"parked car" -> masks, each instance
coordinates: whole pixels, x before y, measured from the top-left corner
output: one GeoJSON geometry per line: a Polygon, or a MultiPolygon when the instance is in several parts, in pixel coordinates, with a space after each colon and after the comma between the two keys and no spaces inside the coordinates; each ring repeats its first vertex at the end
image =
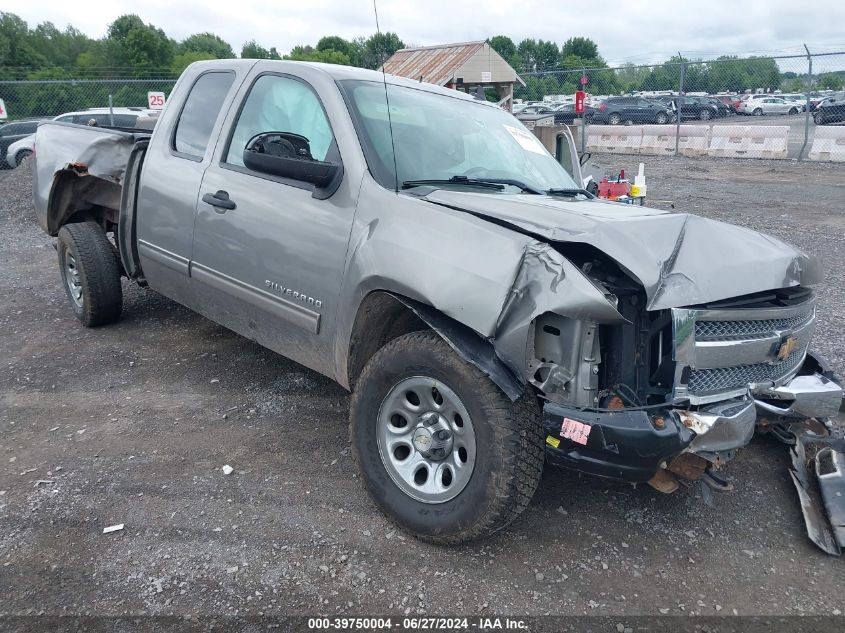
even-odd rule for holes
{"type": "MultiPolygon", "coordinates": [[[[66,113],[53,118],[53,121],[86,125],[93,123],[100,127],[109,126],[128,128],[135,128],[140,120],[153,120],[158,117],[159,111],[149,110],[145,108],[121,107],[110,110],[106,108],[93,108],[81,111],[66,113]]],[[[19,166],[23,159],[32,154],[34,147],[35,139],[34,130],[28,135],[20,138],[6,149],[0,156],[4,158],[6,165],[11,168],[19,166]]],[[[145,129],[151,129],[154,124],[144,125],[145,129]]],[[[38,122],[44,122],[52,119],[39,119],[38,122]]]]}
{"type": "Polygon", "coordinates": [[[756,116],[782,114],[796,114],[800,111],[799,106],[794,103],[778,97],[763,95],[753,95],[741,103],[738,113],[756,116]]]}
{"type": "Polygon", "coordinates": [[[577,119],[584,117],[589,121],[591,121],[595,109],[585,105],[585,110],[584,114],[575,112],[575,103],[565,103],[554,110],[554,121],[556,125],[565,124],[572,124],[577,119]]]}
{"type": "Polygon", "coordinates": [[[845,91],[834,94],[835,95],[831,96],[819,103],[813,115],[814,120],[816,124],[821,125],[829,123],[836,123],[845,121],[845,91]]]}
{"type": "Polygon", "coordinates": [[[737,95],[719,95],[714,97],[720,102],[728,107],[732,110],[732,113],[736,113],[738,108],[741,103],[741,98],[737,95]]]}
{"type": "Polygon", "coordinates": [[[659,101],[672,110],[677,115],[678,103],[682,102],[681,111],[681,119],[691,119],[710,120],[718,117],[727,115],[727,107],[717,101],[712,100],[710,97],[696,96],[685,96],[681,97],[673,96],[659,96],[654,99],[659,101]]]}
{"type": "Polygon", "coordinates": [[[11,122],[0,124],[0,169],[6,169],[16,167],[15,159],[16,155],[15,151],[9,152],[9,148],[22,139],[34,134],[38,124],[47,119],[29,119],[25,120],[11,122]]]}
{"type": "Polygon", "coordinates": [[[609,97],[592,112],[592,123],[607,123],[613,125],[624,123],[649,123],[664,124],[670,122],[673,117],[672,109],[662,103],[639,97],[609,97]]]}
{"type": "Polygon", "coordinates": [[[784,100],[793,104],[797,107],[799,112],[803,112],[806,111],[807,101],[807,96],[800,94],[781,94],[776,96],[784,100]]]}
{"type": "MultiPolygon", "coordinates": [[[[817,260],[774,238],[703,217],[599,201],[586,191],[573,138],[563,130],[571,172],[506,111],[460,92],[364,69],[289,61],[235,59],[193,63],[184,71],[153,134],[45,122],[37,131],[33,192],[37,221],[56,242],[62,288],[73,314],[87,327],[116,321],[122,309],[122,274],[351,389],[350,439],[360,478],[376,504],[395,522],[418,538],[447,545],[500,531],[525,509],[539,483],[545,462],[631,482],[648,482],[667,493],[679,486],[676,476],[719,483],[714,472],[754,435],[758,408],[769,430],[786,417],[827,419],[839,410],[843,392],[809,348],[816,321],[816,299],[810,286],[823,278],[817,260]],[[85,173],[70,168],[85,157],[85,173]]],[[[329,429],[276,428],[277,438],[306,431],[322,441],[343,442],[334,420],[329,429]]],[[[58,346],[54,354],[78,354],[85,337],[76,346],[58,346]]],[[[637,107],[653,116],[666,110],[648,101],[637,107]]],[[[315,468],[315,489],[327,484],[315,468]]]]}
{"type": "Polygon", "coordinates": [[[520,109],[519,114],[529,115],[538,114],[549,114],[555,111],[553,109],[550,105],[535,104],[537,105],[530,105],[520,109]]]}

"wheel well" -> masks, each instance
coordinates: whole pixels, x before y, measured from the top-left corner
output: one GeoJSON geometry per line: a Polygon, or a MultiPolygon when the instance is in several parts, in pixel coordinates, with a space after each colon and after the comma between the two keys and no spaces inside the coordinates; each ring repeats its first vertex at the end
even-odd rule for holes
{"type": "Polygon", "coordinates": [[[111,230],[108,225],[117,223],[121,189],[119,184],[70,169],[65,169],[56,173],[48,202],[48,231],[50,235],[56,236],[62,225],[72,222],[95,220],[106,230],[111,230]]]}
{"type": "Polygon", "coordinates": [[[389,293],[381,291],[375,291],[366,296],[360,305],[356,317],[350,339],[350,345],[347,361],[347,372],[350,388],[354,389],[355,384],[367,362],[379,349],[392,340],[410,332],[430,329],[426,323],[421,319],[406,305],[389,293]]]}

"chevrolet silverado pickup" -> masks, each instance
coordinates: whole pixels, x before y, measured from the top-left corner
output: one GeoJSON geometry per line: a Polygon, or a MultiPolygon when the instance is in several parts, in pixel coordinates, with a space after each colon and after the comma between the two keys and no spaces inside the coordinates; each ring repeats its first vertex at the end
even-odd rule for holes
{"type": "Polygon", "coordinates": [[[86,327],[119,319],[124,276],[334,380],[352,392],[349,436],[364,485],[380,509],[405,530],[432,543],[456,543],[490,534],[506,526],[526,508],[539,482],[544,462],[671,491],[684,479],[724,484],[717,470],[751,439],[758,423],[833,417],[841,403],[842,389],[810,347],[817,316],[812,285],[821,279],[817,260],[772,237],[705,218],[598,200],[583,189],[576,159],[555,156],[509,112],[456,91],[356,68],[284,61],[220,60],[195,63],[182,73],[153,132],[48,123],[40,125],[36,137],[34,198],[39,223],[57,242],[59,269],[70,307],[86,327]]]}

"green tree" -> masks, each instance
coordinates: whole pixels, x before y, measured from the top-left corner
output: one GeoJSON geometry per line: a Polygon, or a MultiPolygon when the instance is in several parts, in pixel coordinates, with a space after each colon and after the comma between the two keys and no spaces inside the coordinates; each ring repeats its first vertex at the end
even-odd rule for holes
{"type": "Polygon", "coordinates": [[[535,53],[538,70],[542,69],[546,70],[558,67],[559,63],[560,50],[555,42],[551,41],[545,41],[541,39],[536,42],[535,53]]]}
{"type": "Polygon", "coordinates": [[[270,51],[256,43],[255,40],[250,40],[242,46],[240,57],[246,59],[270,59],[270,51]]]}
{"type": "Polygon", "coordinates": [[[334,49],[329,49],[319,50],[314,48],[310,46],[295,46],[288,55],[284,56],[284,59],[299,61],[305,61],[318,62],[343,65],[351,65],[350,59],[346,54],[334,49]]]}
{"type": "Polygon", "coordinates": [[[175,46],[173,41],[160,29],[150,24],[144,24],[138,15],[123,15],[109,25],[106,39],[99,51],[99,56],[105,66],[114,68],[121,76],[128,72],[137,77],[161,73],[163,69],[170,69],[173,60],[175,46]]]}
{"type": "Polygon", "coordinates": [[[47,60],[33,48],[30,42],[30,32],[27,24],[19,16],[9,13],[0,13],[0,77],[4,77],[9,79],[22,78],[28,69],[45,66],[47,60]]]}
{"type": "Polygon", "coordinates": [[[379,67],[398,50],[405,48],[405,45],[396,33],[390,32],[373,34],[363,42],[362,66],[368,68],[375,69],[379,67]]]}
{"type": "Polygon", "coordinates": [[[537,47],[537,41],[532,38],[524,38],[517,46],[517,55],[520,63],[516,67],[517,70],[523,70],[527,72],[534,72],[538,70],[537,47]]]}
{"type": "Polygon", "coordinates": [[[816,87],[820,89],[839,90],[843,90],[843,78],[841,73],[828,72],[820,75],[816,81],[816,87]]]}
{"type": "Polygon", "coordinates": [[[180,43],[177,51],[182,54],[187,53],[206,53],[217,59],[227,59],[235,57],[234,51],[228,43],[218,36],[212,33],[206,32],[191,35],[180,43]]]}
{"type": "Polygon", "coordinates": [[[179,75],[191,64],[198,61],[217,59],[214,54],[207,52],[183,52],[174,57],[171,67],[171,72],[175,75],[179,75]]]}
{"type": "Polygon", "coordinates": [[[596,59],[599,57],[597,44],[589,38],[583,37],[571,37],[565,42],[561,48],[561,56],[564,57],[571,55],[578,57],[585,60],[592,59],[596,59]]]}
{"type": "MultiPolygon", "coordinates": [[[[335,51],[345,56],[348,60],[348,65],[360,66],[362,61],[363,53],[363,48],[357,41],[350,41],[338,36],[323,36],[317,43],[316,50],[321,53],[328,53],[335,51]]],[[[341,62],[328,62],[331,63],[343,63],[341,62]]]]}
{"type": "Polygon", "coordinates": [[[498,35],[488,39],[488,44],[500,55],[506,60],[513,58],[517,51],[516,46],[510,37],[503,35],[498,35]]]}

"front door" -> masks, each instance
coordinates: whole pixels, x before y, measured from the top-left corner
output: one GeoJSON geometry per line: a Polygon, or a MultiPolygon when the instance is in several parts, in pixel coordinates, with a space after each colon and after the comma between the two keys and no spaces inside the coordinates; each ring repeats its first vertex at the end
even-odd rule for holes
{"type": "Polygon", "coordinates": [[[202,311],[226,326],[290,358],[323,373],[334,375],[332,335],[355,204],[354,194],[344,184],[328,199],[320,199],[312,185],[256,172],[244,166],[243,153],[248,141],[260,132],[289,132],[307,138],[313,159],[340,163],[340,156],[328,118],[316,91],[300,77],[264,72],[245,82],[246,96],[241,109],[231,115],[226,136],[222,136],[213,160],[204,176],[197,205],[191,273],[193,281],[208,299],[202,311]]]}

